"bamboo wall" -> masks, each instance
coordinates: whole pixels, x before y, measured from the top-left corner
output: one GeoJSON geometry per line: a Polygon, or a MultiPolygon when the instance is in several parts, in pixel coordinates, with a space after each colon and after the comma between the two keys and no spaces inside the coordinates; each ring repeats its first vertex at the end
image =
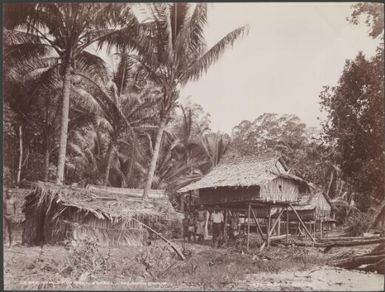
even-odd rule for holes
{"type": "Polygon", "coordinates": [[[200,190],[200,200],[202,204],[210,204],[248,201],[252,200],[261,199],[272,202],[287,201],[298,201],[301,195],[298,183],[288,179],[282,178],[276,178],[270,182],[261,186],[241,187],[221,187],[214,189],[213,188],[200,190]]]}
{"type": "Polygon", "coordinates": [[[201,189],[199,193],[200,199],[201,204],[214,204],[234,202],[238,202],[247,201],[259,198],[259,186],[253,186],[248,188],[244,187],[240,187],[236,188],[232,187],[224,187],[213,189],[201,189]]]}
{"type": "Polygon", "coordinates": [[[277,178],[266,184],[261,186],[260,197],[265,200],[274,202],[279,201],[295,201],[299,200],[300,196],[300,190],[298,184],[294,181],[282,178],[277,178]]]}
{"type": "Polygon", "coordinates": [[[95,218],[92,214],[81,211],[79,213],[77,208],[73,207],[67,209],[55,220],[52,218],[61,211],[62,206],[55,203],[53,203],[47,213],[47,208],[36,209],[38,208],[30,208],[26,209],[26,222],[23,236],[24,242],[29,245],[54,244],[67,240],[72,240],[79,241],[87,239],[91,239],[100,246],[140,246],[147,242],[148,236],[148,232],[140,225],[136,222],[132,220],[119,221],[114,223],[107,219],[103,220],[95,218]]]}

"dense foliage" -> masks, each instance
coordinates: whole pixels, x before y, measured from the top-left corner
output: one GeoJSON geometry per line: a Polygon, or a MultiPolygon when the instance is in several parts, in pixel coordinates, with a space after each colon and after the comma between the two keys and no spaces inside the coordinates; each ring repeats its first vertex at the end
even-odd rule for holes
{"type": "Polygon", "coordinates": [[[206,49],[203,31],[207,15],[207,7],[204,3],[193,5],[184,3],[170,4],[77,4],[44,3],[40,4],[10,4],[5,7],[4,57],[6,85],[4,115],[7,158],[5,165],[9,184],[20,184],[22,180],[54,180],[58,183],[91,183],[127,187],[144,187],[146,179],[152,187],[171,188],[198,178],[218,162],[225,148],[220,134],[210,133],[207,119],[204,125],[195,118],[197,105],[189,105],[178,110],[179,85],[199,77],[246,29],[242,27],[229,34],[210,50],[206,49]],[[93,43],[100,49],[107,48],[107,54],[118,56],[119,62],[114,71],[97,55],[88,50],[93,43]],[[138,14],[132,12],[135,5],[138,14]]]}
{"type": "Polygon", "coordinates": [[[368,210],[372,203],[376,204],[385,198],[385,151],[384,146],[385,142],[384,87],[384,26],[383,22],[384,16],[383,5],[374,3],[359,3],[354,5],[350,21],[356,25],[359,21],[361,16],[366,16],[365,22],[370,28],[369,35],[374,38],[379,38],[381,42],[374,57],[368,59],[360,52],[354,60],[347,60],[337,86],[332,87],[326,86],[320,95],[322,108],[328,115],[327,120],[323,125],[325,136],[336,154],[334,160],[340,167],[342,177],[348,184],[354,194],[353,199],[358,203],[358,207],[362,210],[368,210]]]}
{"type": "Polygon", "coordinates": [[[265,113],[256,118],[254,121],[243,121],[232,130],[232,149],[236,150],[241,155],[255,155],[272,152],[282,155],[287,161],[288,165],[296,174],[308,179],[321,186],[326,186],[329,169],[330,152],[329,148],[325,146],[320,134],[315,128],[308,127],[295,115],[281,115],[270,113],[265,113]]]}
{"type": "Polygon", "coordinates": [[[334,144],[334,148],[338,154],[337,162],[341,167],[344,177],[354,188],[358,192],[360,204],[365,204],[364,208],[370,207],[365,203],[370,203],[370,196],[380,199],[384,198],[385,177],[384,166],[385,162],[384,141],[384,86],[384,66],[383,51],[379,50],[375,57],[368,61],[361,53],[352,61],[347,61],[344,71],[337,86],[332,88],[326,87],[321,94],[322,105],[328,113],[328,121],[324,126],[325,133],[330,141],[334,144]]]}

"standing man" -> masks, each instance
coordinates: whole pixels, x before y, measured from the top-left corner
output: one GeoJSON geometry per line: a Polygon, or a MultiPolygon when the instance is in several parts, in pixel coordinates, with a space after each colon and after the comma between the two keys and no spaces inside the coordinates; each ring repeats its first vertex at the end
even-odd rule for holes
{"type": "Polygon", "coordinates": [[[4,222],[5,226],[4,230],[4,234],[8,233],[9,241],[9,247],[11,247],[12,243],[12,230],[14,219],[16,215],[16,201],[12,198],[8,189],[7,188],[5,196],[5,200],[3,202],[3,206],[4,222]]]}
{"type": "Polygon", "coordinates": [[[198,242],[203,242],[205,237],[205,230],[207,211],[203,209],[203,205],[200,205],[200,207],[198,211],[197,212],[197,224],[196,233],[198,237],[198,242]]]}
{"type": "Polygon", "coordinates": [[[189,239],[188,223],[189,219],[189,218],[187,211],[184,215],[184,217],[182,221],[183,230],[182,231],[182,236],[184,241],[185,241],[187,237],[189,239]]]}
{"type": "Polygon", "coordinates": [[[230,228],[229,237],[234,243],[236,238],[236,237],[238,234],[239,218],[237,213],[235,212],[233,212],[231,217],[230,218],[230,228]]]}
{"type": "Polygon", "coordinates": [[[224,221],[224,217],[222,213],[222,212],[219,211],[219,207],[217,206],[215,206],[214,211],[211,216],[212,221],[213,225],[213,246],[216,247],[220,247],[221,242],[222,238],[222,225],[224,221]]]}
{"type": "Polygon", "coordinates": [[[188,219],[188,241],[190,241],[192,236],[194,243],[196,240],[196,216],[192,213],[190,213],[188,219]]]}

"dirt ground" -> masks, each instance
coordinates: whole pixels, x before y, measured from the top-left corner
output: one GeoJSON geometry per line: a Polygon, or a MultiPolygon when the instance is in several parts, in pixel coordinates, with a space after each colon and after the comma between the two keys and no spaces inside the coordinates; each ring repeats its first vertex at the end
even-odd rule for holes
{"type": "Polygon", "coordinates": [[[349,253],[359,254],[369,251],[373,246],[362,248],[336,248],[326,254],[315,248],[283,247],[273,247],[262,253],[243,254],[233,248],[214,249],[207,245],[202,245],[178,242],[187,258],[184,262],[179,260],[175,253],[161,242],[155,241],[150,246],[140,247],[103,248],[95,246],[90,242],[79,244],[69,243],[60,246],[28,247],[19,245],[4,248],[4,284],[6,290],[25,289],[68,290],[74,289],[79,290],[227,290],[304,291],[316,290],[321,291],[384,291],[384,276],[379,274],[350,271],[327,266],[328,260],[349,253]]]}

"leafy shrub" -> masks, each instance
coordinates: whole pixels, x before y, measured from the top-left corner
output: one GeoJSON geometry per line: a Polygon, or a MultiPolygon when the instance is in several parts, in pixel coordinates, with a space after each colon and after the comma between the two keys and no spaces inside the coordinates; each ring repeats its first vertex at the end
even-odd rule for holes
{"type": "Polygon", "coordinates": [[[365,213],[357,211],[358,212],[351,213],[351,215],[346,219],[344,232],[345,231],[346,235],[353,236],[361,236],[367,229],[371,221],[369,215],[365,213]]]}
{"type": "Polygon", "coordinates": [[[82,275],[86,273],[90,275],[93,275],[97,273],[103,272],[112,268],[113,263],[111,260],[111,254],[110,249],[107,254],[103,254],[99,249],[96,243],[90,239],[85,239],[74,246],[70,252],[69,260],[73,269],[71,272],[71,277],[77,279],[82,275]]]}

